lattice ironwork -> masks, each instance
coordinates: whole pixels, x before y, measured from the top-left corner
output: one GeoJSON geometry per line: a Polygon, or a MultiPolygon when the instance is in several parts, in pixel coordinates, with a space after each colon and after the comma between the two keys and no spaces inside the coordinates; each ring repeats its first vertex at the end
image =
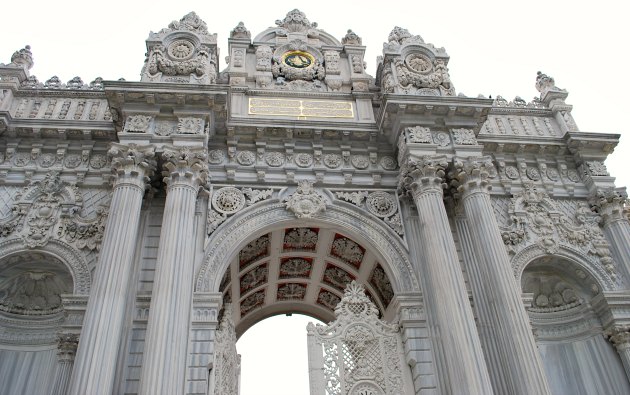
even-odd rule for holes
{"type": "Polygon", "coordinates": [[[378,319],[378,309],[368,298],[362,285],[353,280],[347,287],[343,297],[335,309],[336,320],[328,325],[308,325],[311,393],[319,393],[327,395],[375,395],[404,394],[407,387],[402,368],[404,364],[402,360],[403,350],[398,326],[378,319]]]}

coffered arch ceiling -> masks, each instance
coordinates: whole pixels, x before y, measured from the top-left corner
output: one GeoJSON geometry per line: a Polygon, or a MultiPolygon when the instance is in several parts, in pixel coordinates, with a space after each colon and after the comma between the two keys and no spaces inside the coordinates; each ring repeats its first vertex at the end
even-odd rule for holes
{"type": "Polygon", "coordinates": [[[347,283],[356,280],[365,285],[367,293],[383,315],[392,301],[394,293],[390,279],[378,257],[368,246],[362,245],[348,236],[341,230],[330,227],[305,226],[277,228],[251,240],[233,257],[221,281],[220,290],[224,296],[224,301],[232,303],[232,312],[238,336],[259,321],[273,315],[287,313],[302,313],[327,322],[334,320],[333,310],[340,300],[347,283]]]}

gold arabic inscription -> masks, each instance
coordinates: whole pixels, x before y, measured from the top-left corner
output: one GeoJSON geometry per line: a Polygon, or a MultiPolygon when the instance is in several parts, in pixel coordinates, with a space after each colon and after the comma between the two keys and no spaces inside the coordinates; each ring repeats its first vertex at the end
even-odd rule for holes
{"type": "Polygon", "coordinates": [[[310,100],[280,99],[262,98],[249,98],[249,115],[274,115],[304,117],[335,118],[354,118],[354,113],[351,101],[332,101],[310,100]]]}

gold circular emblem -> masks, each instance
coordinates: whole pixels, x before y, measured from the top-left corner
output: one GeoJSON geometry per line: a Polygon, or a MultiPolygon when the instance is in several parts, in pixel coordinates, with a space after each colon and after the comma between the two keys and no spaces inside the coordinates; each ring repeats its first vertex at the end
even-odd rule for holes
{"type": "Polygon", "coordinates": [[[291,67],[296,68],[307,68],[313,65],[315,60],[313,56],[309,53],[302,51],[289,51],[283,55],[283,63],[291,67]]]}

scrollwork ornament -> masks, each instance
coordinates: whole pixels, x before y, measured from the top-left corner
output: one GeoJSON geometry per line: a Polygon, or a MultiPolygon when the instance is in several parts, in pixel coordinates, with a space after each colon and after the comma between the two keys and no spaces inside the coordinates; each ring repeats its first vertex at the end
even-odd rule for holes
{"type": "Polygon", "coordinates": [[[311,218],[326,210],[325,198],[315,191],[313,187],[313,181],[305,180],[298,181],[298,186],[296,190],[286,201],[286,209],[294,213],[297,218],[311,218]]]}
{"type": "Polygon", "coordinates": [[[127,118],[123,131],[127,133],[144,133],[148,132],[150,124],[152,120],[152,117],[147,115],[132,115],[127,118]]]}

